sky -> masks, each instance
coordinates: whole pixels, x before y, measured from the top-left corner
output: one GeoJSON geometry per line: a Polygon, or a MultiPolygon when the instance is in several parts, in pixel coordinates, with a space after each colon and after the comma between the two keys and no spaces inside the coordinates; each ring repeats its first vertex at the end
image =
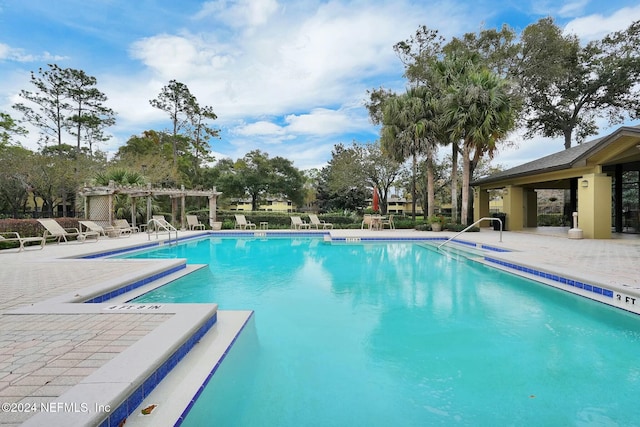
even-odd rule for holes
{"type": "MultiPolygon", "coordinates": [[[[584,43],[625,28],[640,18],[640,4],[635,0],[443,0],[439,1],[377,0],[222,0],[208,1],[186,0],[0,0],[0,111],[19,119],[20,115],[10,106],[21,101],[20,90],[34,91],[29,74],[50,64],[81,70],[97,79],[97,88],[109,98],[105,104],[117,113],[116,125],[108,129],[113,138],[97,147],[111,155],[131,137],[149,129],[168,130],[171,126],[167,114],[149,104],[172,79],[184,83],[202,106],[211,106],[219,118],[212,124],[221,130],[221,138],[212,140],[211,148],[217,159],[228,157],[235,160],[256,149],[290,159],[298,169],[320,168],[329,160],[335,144],[370,143],[379,139],[379,128],[370,122],[365,105],[369,90],[381,87],[401,93],[406,89],[403,66],[393,50],[393,44],[411,37],[422,24],[439,31],[446,39],[507,24],[517,31],[549,15],[568,33],[576,34],[584,43]]],[[[493,164],[512,167],[564,149],[562,139],[524,139],[520,130],[508,137],[513,146],[498,153],[493,164]]],[[[32,131],[20,144],[37,151],[38,131],[32,131]]],[[[599,136],[618,128],[601,120],[599,136]]]]}

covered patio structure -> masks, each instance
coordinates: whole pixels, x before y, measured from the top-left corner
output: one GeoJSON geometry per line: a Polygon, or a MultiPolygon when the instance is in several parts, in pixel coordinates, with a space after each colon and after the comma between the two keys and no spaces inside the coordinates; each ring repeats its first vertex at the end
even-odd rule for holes
{"type": "Polygon", "coordinates": [[[489,191],[501,191],[503,202],[503,211],[506,215],[507,229],[514,231],[537,226],[537,189],[566,189],[570,195],[568,210],[570,216],[573,211],[578,213],[578,226],[583,232],[584,238],[597,239],[610,239],[613,232],[640,232],[640,126],[619,128],[607,136],[594,140],[472,182],[474,197],[474,221],[490,216],[489,205],[489,191]]]}
{"type": "Polygon", "coordinates": [[[168,196],[171,200],[171,209],[173,224],[176,228],[184,229],[186,222],[186,197],[207,197],[209,210],[209,224],[212,228],[216,218],[217,197],[222,194],[214,187],[210,190],[186,190],[183,185],[180,189],[160,188],[153,188],[150,184],[145,187],[137,186],[125,186],[117,185],[112,181],[109,186],[93,187],[83,187],[78,194],[84,198],[84,206],[85,218],[93,221],[101,225],[112,225],[115,218],[114,199],[117,195],[129,195],[131,206],[131,217],[130,221],[133,227],[138,227],[136,215],[139,199],[143,198],[146,205],[146,219],[147,223],[152,217],[152,198],[160,196],[168,196]],[[179,222],[175,221],[179,217],[179,222]]]}

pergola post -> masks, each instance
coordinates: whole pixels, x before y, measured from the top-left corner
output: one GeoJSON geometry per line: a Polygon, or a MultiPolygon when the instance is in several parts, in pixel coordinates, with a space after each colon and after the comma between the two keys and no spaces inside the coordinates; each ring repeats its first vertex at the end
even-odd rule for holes
{"type": "Polygon", "coordinates": [[[213,223],[216,222],[217,197],[216,187],[214,187],[213,186],[211,195],[209,195],[209,224],[213,229],[213,223]]]}
{"type": "Polygon", "coordinates": [[[184,230],[185,228],[185,222],[186,198],[184,191],[185,189],[183,184],[181,187],[182,192],[181,199],[181,210],[180,221],[181,229],[184,230]]]}

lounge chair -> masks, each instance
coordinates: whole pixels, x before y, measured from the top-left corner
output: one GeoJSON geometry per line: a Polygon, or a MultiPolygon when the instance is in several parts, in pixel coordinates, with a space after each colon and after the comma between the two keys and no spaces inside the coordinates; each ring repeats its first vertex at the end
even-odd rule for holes
{"type": "Polygon", "coordinates": [[[201,223],[198,219],[196,215],[186,215],[186,218],[189,230],[193,230],[198,229],[205,230],[205,225],[201,223]]]}
{"type": "Polygon", "coordinates": [[[323,230],[324,229],[333,229],[333,224],[319,219],[317,215],[313,214],[309,214],[310,224],[310,226],[314,226],[317,230],[321,226],[323,230]]]}
{"type": "Polygon", "coordinates": [[[137,227],[135,227],[135,228],[130,225],[126,219],[118,219],[114,220],[113,225],[114,229],[118,231],[120,236],[124,235],[128,237],[133,233],[138,231],[137,227]]]}
{"type": "Polygon", "coordinates": [[[103,227],[92,221],[86,220],[78,221],[80,225],[80,231],[83,232],[83,227],[88,231],[92,231],[96,232],[100,235],[105,236],[109,235],[111,237],[115,237],[119,235],[120,231],[111,226],[103,227]]]}
{"type": "Polygon", "coordinates": [[[302,217],[296,216],[291,216],[291,228],[300,230],[301,229],[310,229],[310,224],[307,223],[300,218],[302,217]]]}
{"type": "Polygon", "coordinates": [[[15,242],[19,245],[18,248],[18,252],[25,250],[25,243],[35,242],[39,242],[40,250],[44,247],[46,240],[42,237],[21,237],[18,232],[0,232],[0,242],[15,242]]]}
{"type": "Polygon", "coordinates": [[[38,221],[45,229],[43,236],[45,240],[50,237],[56,238],[57,243],[63,241],[67,242],[67,237],[76,237],[77,240],[82,242],[86,240],[87,237],[95,237],[95,241],[97,242],[99,235],[99,233],[92,231],[81,232],[78,228],[63,228],[58,222],[53,219],[38,219],[38,221]]]}
{"type": "Polygon", "coordinates": [[[154,220],[161,226],[168,230],[175,230],[175,227],[169,222],[165,219],[164,215],[153,215],[152,218],[154,220]]]}
{"type": "Polygon", "coordinates": [[[246,219],[245,215],[237,214],[235,216],[235,228],[238,229],[255,229],[256,225],[246,219]]]}

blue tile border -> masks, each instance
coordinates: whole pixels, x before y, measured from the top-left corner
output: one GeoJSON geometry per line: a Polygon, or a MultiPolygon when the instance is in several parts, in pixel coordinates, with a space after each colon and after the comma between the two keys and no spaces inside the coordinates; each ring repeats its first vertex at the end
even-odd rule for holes
{"type": "Polygon", "coordinates": [[[568,278],[527,267],[522,266],[517,264],[489,257],[484,257],[485,261],[493,263],[515,270],[557,282],[566,285],[574,287],[613,299],[614,293],[612,290],[605,288],[585,283],[568,278]]]}
{"type": "Polygon", "coordinates": [[[217,321],[217,309],[216,312],[173,353],[148,377],[116,408],[109,415],[99,426],[102,427],[111,427],[121,425],[153,390],[178,363],[211,328],[217,321]]]}
{"type": "Polygon", "coordinates": [[[137,281],[132,283],[84,301],[84,303],[101,303],[120,295],[152,282],[166,276],[186,268],[186,263],[182,264],[160,272],[137,281]]]}
{"type": "Polygon", "coordinates": [[[252,311],[248,317],[219,360],[209,373],[204,381],[201,385],[198,390],[180,416],[174,425],[176,427],[180,426],[184,421],[188,414],[207,385],[223,361],[226,357],[238,338],[249,322],[253,317],[254,312],[252,311]]]}

